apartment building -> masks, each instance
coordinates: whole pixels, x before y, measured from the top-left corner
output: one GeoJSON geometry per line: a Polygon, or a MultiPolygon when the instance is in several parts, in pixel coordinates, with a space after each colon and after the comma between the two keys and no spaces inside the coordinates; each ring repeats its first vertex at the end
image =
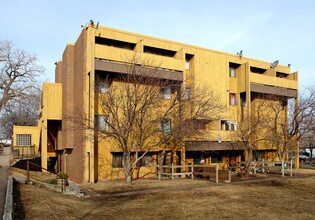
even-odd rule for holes
{"type": "MultiPolygon", "coordinates": [[[[90,23],[84,27],[76,42],[66,46],[61,60],[56,63],[55,83],[44,83],[38,127],[38,142],[36,148],[41,158],[41,167],[67,172],[70,178],[79,182],[106,180],[118,178],[123,178],[123,170],[121,166],[122,151],[117,149],[110,140],[88,140],[87,136],[94,136],[93,131],[83,129],[83,125],[77,123],[72,119],[76,115],[84,115],[90,118],[96,118],[103,114],[97,106],[99,94],[110,91],[111,83],[99,90],[95,89],[98,79],[105,76],[111,78],[117,85],[125,83],[120,81],[115,82],[115,75],[119,74],[124,75],[131,73],[125,70],[129,63],[136,55],[143,60],[153,61],[150,67],[154,69],[157,79],[170,81],[182,85],[188,77],[192,79],[190,87],[184,86],[188,96],[191,89],[201,84],[205,84],[212,88],[221,98],[225,106],[219,119],[213,122],[211,126],[205,126],[211,135],[205,135],[202,141],[187,140],[185,146],[177,150],[174,154],[179,158],[178,163],[219,163],[223,166],[231,161],[238,162],[244,160],[246,155],[238,140],[232,139],[232,133],[237,131],[239,123],[246,114],[250,113],[255,105],[266,95],[297,100],[298,94],[298,72],[291,73],[289,66],[245,57],[241,54],[231,54],[186,44],[100,26],[90,23]]],[[[254,151],[256,159],[274,160],[276,156],[276,149],[268,144],[262,144],[254,151]]],[[[156,170],[156,162],[148,157],[157,158],[160,150],[156,148],[145,157],[146,162],[139,172],[145,176],[148,172],[153,177],[156,170]]],[[[171,89],[165,89],[161,99],[166,99],[173,95],[171,89]]],[[[19,127],[13,135],[20,138],[23,132],[19,127]]],[[[287,113],[287,102],[283,102],[283,111],[287,113]]],[[[298,144],[294,153],[298,156],[298,144]]],[[[144,65],[139,61],[138,66],[144,65]]],[[[295,163],[298,168],[298,159],[295,163]]]]}

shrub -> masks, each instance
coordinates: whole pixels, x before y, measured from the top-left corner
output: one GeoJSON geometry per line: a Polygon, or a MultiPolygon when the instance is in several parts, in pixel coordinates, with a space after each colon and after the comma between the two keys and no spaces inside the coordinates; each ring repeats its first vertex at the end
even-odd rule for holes
{"type": "Polygon", "coordinates": [[[56,178],[61,179],[68,179],[68,175],[67,174],[63,172],[61,172],[57,173],[58,177],[56,178]]]}

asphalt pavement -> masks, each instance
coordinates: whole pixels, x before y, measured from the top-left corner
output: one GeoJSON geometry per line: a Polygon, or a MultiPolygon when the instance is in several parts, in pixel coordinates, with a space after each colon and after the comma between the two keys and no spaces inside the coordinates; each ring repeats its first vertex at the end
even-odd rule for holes
{"type": "Polygon", "coordinates": [[[8,174],[8,169],[10,165],[11,150],[10,147],[5,147],[1,155],[0,156],[0,219],[2,219],[4,209],[4,205],[6,196],[7,180],[8,174]]]}

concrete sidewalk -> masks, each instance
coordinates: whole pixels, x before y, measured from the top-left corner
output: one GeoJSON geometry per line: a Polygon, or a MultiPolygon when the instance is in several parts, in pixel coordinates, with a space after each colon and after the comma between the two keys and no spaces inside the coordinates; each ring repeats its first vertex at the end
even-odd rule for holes
{"type": "Polygon", "coordinates": [[[1,155],[0,156],[0,196],[0,219],[2,218],[4,210],[4,205],[6,197],[7,179],[8,168],[10,167],[10,163],[11,151],[10,147],[5,147],[1,155]]]}

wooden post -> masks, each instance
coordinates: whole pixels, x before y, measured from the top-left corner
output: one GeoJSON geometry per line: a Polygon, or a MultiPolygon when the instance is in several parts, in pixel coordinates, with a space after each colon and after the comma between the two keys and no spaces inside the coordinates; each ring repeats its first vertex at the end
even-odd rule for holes
{"type": "Polygon", "coordinates": [[[30,174],[29,165],[29,161],[27,161],[27,180],[25,181],[30,182],[30,174]]]}
{"type": "Polygon", "coordinates": [[[256,161],[254,161],[254,175],[256,175],[256,161]]]}
{"type": "Polygon", "coordinates": [[[228,182],[231,183],[231,170],[229,170],[228,173],[228,182]]]}
{"type": "Polygon", "coordinates": [[[265,167],[264,160],[263,158],[262,163],[262,172],[264,173],[265,172],[265,168],[263,167],[265,167]]]}
{"type": "Polygon", "coordinates": [[[290,163],[290,177],[292,177],[293,173],[292,172],[293,164],[293,160],[291,158],[290,163]]]}
{"type": "Polygon", "coordinates": [[[194,170],[194,166],[192,161],[191,166],[191,179],[194,179],[194,173],[193,175],[194,170]]]}
{"type": "Polygon", "coordinates": [[[216,183],[220,182],[219,181],[219,176],[218,163],[216,163],[216,183]]]}
{"type": "Polygon", "coordinates": [[[161,180],[161,172],[163,172],[159,170],[163,168],[158,165],[157,166],[157,172],[158,176],[157,174],[158,180],[161,180]]]}
{"type": "Polygon", "coordinates": [[[174,179],[174,166],[172,162],[171,167],[171,177],[173,181],[174,179]]]}

